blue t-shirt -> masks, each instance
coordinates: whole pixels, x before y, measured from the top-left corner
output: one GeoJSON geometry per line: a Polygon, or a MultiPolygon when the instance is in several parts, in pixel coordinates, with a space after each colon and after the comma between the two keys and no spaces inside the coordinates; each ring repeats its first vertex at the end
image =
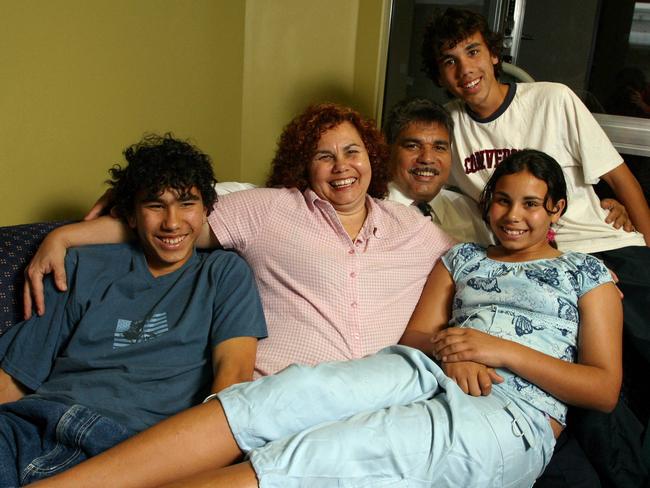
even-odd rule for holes
{"type": "Polygon", "coordinates": [[[209,254],[196,253],[177,271],[155,278],[150,273],[143,253],[135,244],[89,246],[70,250],[66,259],[68,291],[64,293],[55,291],[50,279],[46,284],[46,314],[16,325],[0,338],[0,356],[4,370],[43,398],[70,404],[81,404],[121,423],[134,431],[139,431],[165,418],[200,402],[209,392],[212,380],[212,348],[224,340],[241,336],[266,337],[266,325],[254,279],[247,264],[233,252],[215,251],[209,254]]]}
{"type": "MultiPolygon", "coordinates": [[[[611,275],[603,263],[593,256],[577,252],[567,252],[555,258],[516,262],[495,261],[487,256],[486,248],[474,243],[464,243],[455,246],[442,258],[455,283],[456,291],[453,301],[451,325],[476,329],[501,338],[520,343],[556,358],[572,362],[576,360],[579,322],[578,301],[581,296],[601,284],[612,281],[611,275]]],[[[566,415],[566,406],[558,400],[536,386],[506,369],[498,369],[505,380],[501,385],[495,385],[524,400],[564,424],[566,415]]]]}

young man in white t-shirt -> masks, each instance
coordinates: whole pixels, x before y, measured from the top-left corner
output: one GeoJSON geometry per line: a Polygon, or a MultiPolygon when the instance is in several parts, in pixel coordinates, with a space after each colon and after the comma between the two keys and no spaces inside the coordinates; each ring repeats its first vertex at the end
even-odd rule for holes
{"type": "MultiPolygon", "coordinates": [[[[624,295],[625,333],[627,363],[626,376],[628,386],[639,389],[641,399],[647,389],[643,382],[632,382],[635,372],[650,365],[650,326],[645,315],[650,299],[650,211],[640,186],[593,117],[574,93],[564,85],[546,82],[513,84],[503,84],[497,78],[500,67],[501,36],[490,31],[484,17],[471,11],[449,8],[434,19],[425,31],[422,52],[425,71],[431,79],[458,98],[447,105],[454,122],[454,150],[450,181],[472,199],[476,199],[495,167],[512,152],[527,148],[540,150],[554,157],[563,166],[569,193],[569,210],[558,223],[556,239],[559,249],[593,253],[600,258],[618,275],[620,288],[624,295]],[[628,232],[608,224],[593,187],[601,178],[605,180],[628,211],[637,232],[628,232]]],[[[634,483],[619,474],[611,475],[619,485],[634,483]]],[[[601,451],[609,444],[604,435],[601,451]]],[[[645,408],[641,401],[636,405],[645,408]]]]}

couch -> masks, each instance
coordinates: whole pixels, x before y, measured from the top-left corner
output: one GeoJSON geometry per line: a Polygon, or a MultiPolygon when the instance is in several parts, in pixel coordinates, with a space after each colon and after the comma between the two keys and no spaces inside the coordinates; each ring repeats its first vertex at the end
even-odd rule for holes
{"type": "Polygon", "coordinates": [[[22,292],[24,280],[23,271],[29,259],[33,254],[47,233],[66,222],[48,222],[40,223],[0,227],[0,336],[14,324],[22,320],[22,292]]]}
{"type": "MultiPolygon", "coordinates": [[[[24,280],[23,270],[47,233],[66,222],[61,221],[0,227],[0,336],[9,328],[22,320],[22,292],[24,280]]],[[[586,459],[574,437],[564,432],[558,441],[555,452],[562,451],[563,456],[554,456],[544,474],[535,485],[538,488],[554,488],[559,487],[588,488],[601,486],[598,478],[586,459]]],[[[603,486],[611,486],[604,482],[603,486]]]]}

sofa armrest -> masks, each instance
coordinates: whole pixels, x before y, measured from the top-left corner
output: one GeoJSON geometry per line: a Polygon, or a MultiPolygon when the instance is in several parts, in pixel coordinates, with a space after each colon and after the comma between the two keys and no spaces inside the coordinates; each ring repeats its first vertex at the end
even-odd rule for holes
{"type": "Polygon", "coordinates": [[[47,233],[53,229],[68,222],[61,221],[57,222],[49,222],[0,227],[0,336],[9,328],[22,320],[22,288],[24,281],[23,270],[47,233]]]}

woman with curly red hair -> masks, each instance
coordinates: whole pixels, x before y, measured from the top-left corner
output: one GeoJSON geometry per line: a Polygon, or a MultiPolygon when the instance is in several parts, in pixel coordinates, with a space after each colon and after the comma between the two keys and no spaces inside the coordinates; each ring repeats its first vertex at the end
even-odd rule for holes
{"type": "Polygon", "coordinates": [[[373,198],[384,198],[387,193],[387,186],[390,176],[386,162],[388,156],[387,149],[382,136],[371,120],[365,119],[357,112],[350,108],[334,104],[318,104],[309,107],[286,126],[278,142],[277,150],[272,162],[272,171],[266,183],[267,187],[297,188],[302,191],[310,186],[309,169],[304,161],[310,161],[323,133],[346,122],[353,126],[364,143],[372,171],[372,180],[367,192],[373,198]]]}
{"type": "Polygon", "coordinates": [[[429,271],[439,256],[451,243],[448,237],[412,210],[380,199],[386,194],[388,181],[387,150],[381,135],[372,122],[350,108],[334,104],[321,104],[308,107],[285,127],[280,137],[266,188],[238,192],[221,198],[209,220],[213,235],[223,247],[235,249],[248,261],[256,276],[269,328],[269,338],[259,344],[255,375],[272,374],[293,363],[316,364],[325,361],[361,357],[398,341],[416,303],[429,271]]]}
{"type": "MultiPolygon", "coordinates": [[[[360,358],[398,342],[414,309],[430,271],[437,260],[454,242],[418,212],[399,204],[381,200],[386,193],[388,180],[387,153],[382,137],[371,121],[349,108],[333,104],[321,104],[309,107],[286,126],[280,138],[267,188],[245,190],[220,197],[208,219],[211,245],[235,250],[246,259],[253,270],[262,300],[269,336],[258,344],[255,375],[259,377],[275,373],[294,363],[312,365],[326,361],[360,358]]],[[[62,482],[78,483],[85,478],[118,486],[154,485],[193,474],[212,465],[211,455],[194,456],[206,439],[215,409],[198,408],[181,417],[172,419],[135,438],[126,446],[63,474],[62,482]],[[195,445],[196,449],[160,449],[178,442],[195,445]],[[112,462],[122,463],[125,459],[130,466],[128,470],[114,469],[112,462]],[[181,429],[187,436],[177,437],[181,429]]],[[[120,239],[114,222],[101,223],[95,222],[74,225],[93,224],[93,231],[65,236],[70,246],[120,239]]],[[[62,254],[63,244],[46,241],[44,255],[54,251],[54,256],[62,254]]]]}

